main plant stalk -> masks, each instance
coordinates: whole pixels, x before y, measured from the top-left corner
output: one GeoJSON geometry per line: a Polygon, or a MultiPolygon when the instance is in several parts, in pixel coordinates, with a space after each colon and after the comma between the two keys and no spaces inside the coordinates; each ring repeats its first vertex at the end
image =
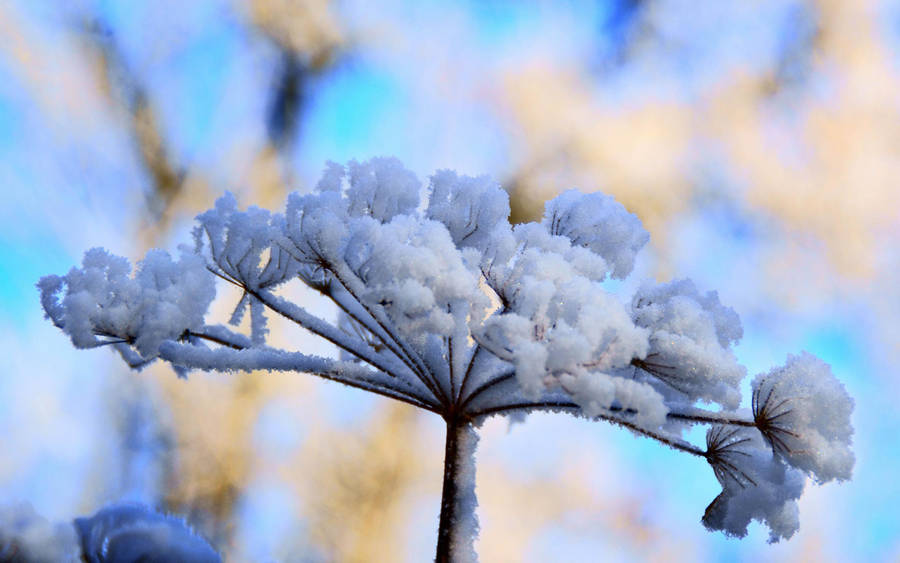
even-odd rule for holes
{"type": "Polygon", "coordinates": [[[443,487],[436,556],[437,563],[475,561],[474,540],[478,530],[478,525],[475,513],[477,502],[475,494],[475,460],[474,455],[477,442],[477,434],[471,423],[454,418],[448,418],[445,449],[443,487]]]}

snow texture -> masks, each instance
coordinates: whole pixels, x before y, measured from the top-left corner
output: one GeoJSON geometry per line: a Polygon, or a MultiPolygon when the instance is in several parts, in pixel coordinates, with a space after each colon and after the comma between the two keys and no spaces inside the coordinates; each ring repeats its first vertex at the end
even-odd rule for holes
{"type": "Polygon", "coordinates": [[[215,294],[214,278],[206,269],[202,257],[185,252],[178,261],[173,261],[167,252],[151,250],[131,277],[131,267],[125,258],[113,256],[103,249],[93,248],[86,253],[81,268],[73,268],[65,277],[47,276],[40,280],[41,299],[48,317],[67,334],[77,348],[90,348],[111,343],[128,343],[143,360],[156,357],[161,342],[178,338],[186,331],[202,326],[205,313],[215,294]]]}
{"type": "Polygon", "coordinates": [[[644,229],[636,215],[630,213],[610,196],[600,193],[584,194],[575,190],[570,190],[561,194],[546,204],[542,223],[551,234],[564,236],[570,239],[574,245],[585,247],[604,258],[611,265],[613,277],[623,279],[629,275],[633,268],[636,254],[649,240],[649,235],[644,229]]]}
{"type": "Polygon", "coordinates": [[[840,382],[834,377],[828,364],[804,351],[798,356],[789,356],[786,364],[756,377],[753,382],[754,404],[754,416],[761,431],[776,453],[793,466],[809,474],[819,483],[850,479],[855,460],[851,447],[853,429],[849,419],[855,404],[840,382]]]}
{"type": "MultiPolygon", "coordinates": [[[[721,303],[716,292],[699,290],[690,280],[643,284],[634,295],[613,294],[602,282],[627,277],[649,236],[637,218],[607,194],[568,191],[547,203],[541,223],[509,224],[509,196],[490,178],[462,176],[448,170],[435,172],[426,188],[395,158],[376,158],[363,162],[329,163],[313,193],[289,195],[283,214],[252,207],[241,211],[234,196],[227,193],[197,219],[192,250],[183,249],[178,261],[159,250],[150,251],[133,273],[128,261],[98,248],[87,251],[82,265],[63,276],[46,276],[38,284],[45,313],[80,349],[110,345],[135,369],[161,357],[183,375],[192,369],[225,371],[288,370],[313,374],[474,423],[493,413],[518,418],[536,410],[555,410],[609,421],[711,462],[724,490],[704,516],[706,527],[741,536],[752,518],[767,523],[774,539],[790,537],[797,525],[796,505],[805,472],[819,482],[849,479],[855,459],[850,449],[852,400],[824,363],[805,353],[753,381],[753,420],[741,409],[740,383],[746,374],[732,350],[743,334],[737,313],[721,303]],[[341,361],[267,345],[271,316],[292,322],[338,348],[341,361]],[[337,323],[320,318],[276,293],[278,286],[297,279],[339,308],[337,323]],[[229,322],[236,327],[249,311],[249,334],[205,320],[217,283],[227,283],[242,291],[229,322]],[[705,451],[684,441],[681,433],[693,424],[716,424],[705,451]],[[704,404],[718,405],[715,411],[702,410],[704,404]]],[[[458,484],[474,507],[474,462],[458,484]]],[[[469,555],[477,523],[465,521],[459,537],[469,555]]]]}
{"type": "Polygon", "coordinates": [[[669,283],[642,286],[633,298],[632,313],[635,323],[651,331],[648,355],[635,363],[655,381],[683,394],[689,405],[698,400],[718,403],[728,409],[736,409],[740,403],[740,383],[747,372],[738,362],[731,348],[742,336],[742,328],[738,316],[732,309],[721,305],[715,291],[701,294],[690,280],[680,280],[669,283]]]}
{"type": "Polygon", "coordinates": [[[751,428],[729,428],[714,425],[707,433],[709,460],[723,489],[706,510],[702,522],[708,529],[724,531],[728,536],[745,537],[750,520],[760,521],[770,529],[770,544],[791,537],[799,528],[798,508],[796,502],[803,490],[805,481],[801,472],[785,464],[764,442],[758,430],[751,428]]]}
{"type": "Polygon", "coordinates": [[[451,552],[454,560],[463,563],[477,562],[478,558],[474,548],[474,541],[478,534],[479,526],[476,511],[478,505],[475,488],[476,478],[475,472],[476,468],[475,457],[478,440],[477,431],[470,425],[463,425],[458,430],[457,455],[458,459],[457,464],[458,470],[455,476],[456,483],[457,497],[455,534],[451,538],[451,552]]]}

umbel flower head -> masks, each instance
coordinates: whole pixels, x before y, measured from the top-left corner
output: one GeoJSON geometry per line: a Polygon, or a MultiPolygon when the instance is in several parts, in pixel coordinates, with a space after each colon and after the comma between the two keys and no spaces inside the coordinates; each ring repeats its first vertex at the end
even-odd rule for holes
{"type": "Polygon", "coordinates": [[[111,345],[135,368],[160,358],[184,375],[191,369],[234,371],[262,369],[303,372],[401,401],[440,415],[447,423],[447,453],[437,559],[474,558],[474,428],[490,415],[520,416],[535,411],[560,411],[612,423],[709,462],[724,489],[702,519],[707,527],[742,536],[751,518],[768,524],[774,541],[797,529],[796,504],[806,473],[820,482],[849,478],[852,467],[850,414],[854,404],[826,365],[806,353],[754,381],[752,420],[741,409],[740,383],[746,373],[731,348],[743,336],[739,316],[712,291],[703,291],[689,280],[645,284],[632,296],[614,294],[603,281],[631,275],[636,255],[650,238],[638,219],[610,196],[569,191],[548,202],[541,222],[510,225],[508,195],[488,177],[467,177],[448,171],[435,172],[426,188],[394,158],[378,158],[345,166],[330,163],[313,193],[290,195],[282,214],[252,207],[242,212],[230,194],[197,218],[193,248],[184,248],[177,262],[161,251],[151,251],[131,275],[129,263],[98,248],[87,252],[83,265],[64,276],[45,276],[39,283],[45,314],[81,348],[111,345]],[[267,345],[267,319],[275,314],[337,346],[340,357],[322,357],[267,345]],[[229,324],[237,326],[249,308],[249,335],[206,319],[216,282],[233,285],[242,292],[229,324]],[[336,306],[337,318],[320,319],[275,291],[288,282],[303,283],[336,306]],[[683,431],[695,424],[714,425],[705,449],[685,441],[683,431]]]}

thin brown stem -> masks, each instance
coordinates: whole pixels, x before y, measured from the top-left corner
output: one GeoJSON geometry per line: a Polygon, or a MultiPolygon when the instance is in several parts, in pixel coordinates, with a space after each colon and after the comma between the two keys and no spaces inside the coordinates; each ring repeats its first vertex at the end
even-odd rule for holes
{"type": "Polygon", "coordinates": [[[335,278],[344,288],[371,316],[376,323],[408,358],[420,368],[414,372],[444,404],[449,404],[450,400],[437,380],[417,354],[406,346],[404,340],[392,331],[385,319],[381,319],[375,310],[351,290],[351,284],[336,267],[329,267],[335,278]]]}
{"type": "Polygon", "coordinates": [[[459,395],[460,397],[464,396],[467,384],[471,375],[476,358],[482,350],[482,348],[480,344],[476,342],[476,344],[469,362],[460,384],[460,388],[459,395]]]}
{"type": "MultiPolygon", "coordinates": [[[[429,385],[427,379],[423,377],[421,371],[396,344],[389,336],[382,335],[380,331],[370,323],[365,321],[351,311],[350,308],[334,295],[334,291],[328,291],[325,295],[352,319],[358,323],[367,330],[417,376],[417,378],[425,384],[436,400],[440,401],[435,389],[429,385]]],[[[355,298],[348,290],[348,295],[355,298]]]]}
{"type": "Polygon", "coordinates": [[[206,340],[227,347],[238,350],[247,348],[234,342],[230,342],[220,338],[198,331],[185,331],[184,336],[206,340]]]}
{"type": "Polygon", "coordinates": [[[465,407],[467,406],[480,395],[489,389],[511,379],[515,376],[515,372],[513,371],[490,380],[477,387],[474,391],[465,398],[459,408],[459,410],[464,411],[465,407]]]}
{"type": "Polygon", "coordinates": [[[729,425],[735,426],[752,427],[756,426],[755,422],[751,420],[739,419],[729,417],[716,414],[693,414],[670,412],[666,416],[671,419],[702,423],[729,425]]]}

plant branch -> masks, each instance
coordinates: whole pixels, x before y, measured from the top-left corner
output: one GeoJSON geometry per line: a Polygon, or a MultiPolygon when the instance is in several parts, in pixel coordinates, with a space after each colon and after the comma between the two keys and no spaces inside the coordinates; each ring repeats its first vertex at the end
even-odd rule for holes
{"type": "Polygon", "coordinates": [[[427,367],[419,356],[406,345],[405,341],[401,338],[391,329],[389,320],[359,297],[359,288],[354,288],[353,280],[347,274],[354,275],[338,264],[331,263],[328,268],[344,288],[371,316],[388,337],[394,341],[399,348],[414,363],[420,367],[416,374],[439,396],[444,404],[449,404],[449,399],[436,377],[427,367]]]}
{"type": "Polygon", "coordinates": [[[671,419],[700,423],[716,424],[737,426],[750,427],[755,427],[756,423],[751,420],[732,418],[715,413],[710,413],[706,411],[684,413],[670,412],[666,416],[671,419]]]}
{"type": "Polygon", "coordinates": [[[408,392],[371,379],[371,372],[357,365],[299,353],[265,348],[223,349],[212,350],[167,340],[160,348],[160,358],[178,366],[209,371],[250,371],[258,369],[277,371],[292,371],[305,373],[384,396],[439,414],[439,406],[429,400],[408,392]],[[266,357],[259,352],[274,352],[266,357]]]}
{"type": "MultiPolygon", "coordinates": [[[[332,286],[325,295],[352,319],[358,323],[367,330],[374,336],[392,353],[412,371],[418,377],[414,378],[426,385],[428,391],[433,395],[436,400],[440,400],[436,391],[423,376],[419,367],[412,362],[408,357],[397,345],[393,339],[383,333],[374,318],[371,319],[376,323],[368,322],[352,311],[350,307],[341,300],[337,294],[336,290],[332,286]]],[[[358,304],[362,307],[359,301],[343,286],[347,294],[358,304]]],[[[363,311],[368,312],[363,307],[363,311]]]]}
{"type": "Polygon", "coordinates": [[[462,381],[460,385],[459,395],[460,397],[464,396],[469,379],[471,374],[473,370],[475,360],[477,356],[482,350],[481,344],[476,341],[476,344],[471,357],[469,361],[467,366],[466,371],[463,376],[462,381]]]}
{"type": "Polygon", "coordinates": [[[515,371],[511,371],[486,382],[481,385],[474,390],[465,398],[460,406],[460,410],[464,411],[465,407],[469,405],[473,400],[486,391],[491,388],[515,377],[515,371]]]}
{"type": "Polygon", "coordinates": [[[477,434],[469,421],[451,417],[446,420],[446,435],[442,495],[435,563],[475,560],[473,541],[477,533],[475,486],[475,465],[474,452],[477,439],[477,434]]]}
{"type": "Polygon", "coordinates": [[[236,341],[237,340],[230,341],[218,336],[216,336],[200,331],[187,330],[183,335],[185,337],[202,339],[230,348],[238,350],[247,348],[248,347],[236,341]]]}
{"type": "MultiPolygon", "coordinates": [[[[577,404],[565,401],[540,401],[536,402],[522,402],[485,408],[467,415],[473,419],[484,416],[520,410],[532,411],[537,410],[563,410],[582,411],[581,407],[577,404]]],[[[605,415],[598,415],[594,418],[604,420],[624,427],[635,432],[665,444],[677,450],[697,456],[707,458],[706,452],[684,441],[668,437],[641,427],[617,416],[605,415]]]]}
{"type": "Polygon", "coordinates": [[[274,295],[267,291],[258,291],[248,288],[244,288],[252,295],[273,311],[315,334],[332,343],[379,370],[400,379],[397,374],[401,372],[402,365],[397,365],[366,347],[363,343],[349,340],[345,334],[330,324],[310,314],[303,308],[274,295]]]}

